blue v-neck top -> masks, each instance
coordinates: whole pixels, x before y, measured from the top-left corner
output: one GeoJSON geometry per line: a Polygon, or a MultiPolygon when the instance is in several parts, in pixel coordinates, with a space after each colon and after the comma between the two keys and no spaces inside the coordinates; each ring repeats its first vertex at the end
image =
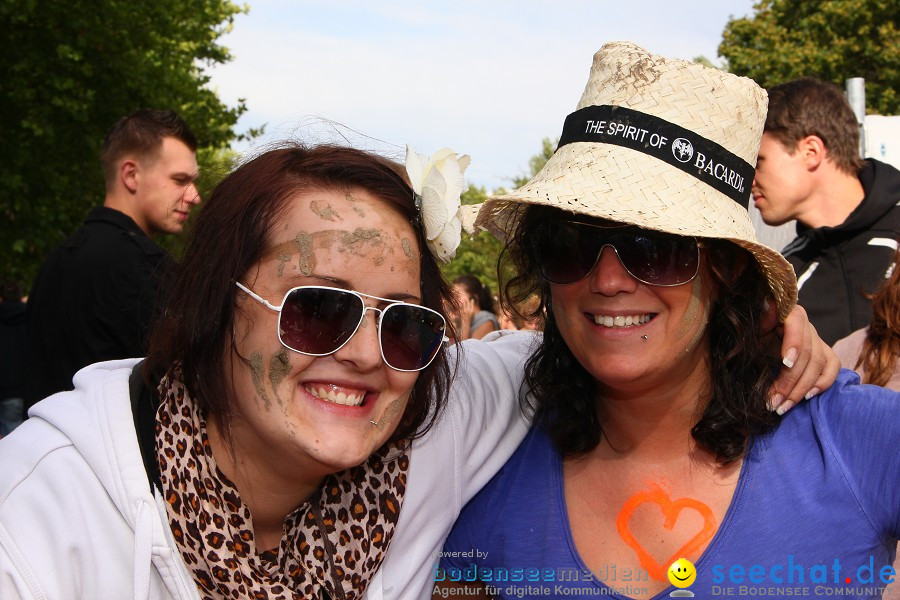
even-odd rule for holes
{"type": "MultiPolygon", "coordinates": [[[[788,596],[878,598],[886,581],[893,579],[892,568],[900,526],[900,394],[878,387],[858,384],[858,375],[844,370],[828,391],[791,410],[775,430],[751,440],[729,509],[709,545],[696,562],[697,580],[688,588],[697,598],[758,596],[780,598],[788,596]]],[[[578,555],[569,526],[562,479],[562,459],[543,430],[535,426],[503,469],[465,508],[447,541],[435,579],[484,580],[499,598],[521,598],[525,596],[630,598],[646,579],[646,572],[635,572],[609,564],[592,574],[578,555]]],[[[677,589],[669,586],[654,598],[666,598],[677,589]]]]}

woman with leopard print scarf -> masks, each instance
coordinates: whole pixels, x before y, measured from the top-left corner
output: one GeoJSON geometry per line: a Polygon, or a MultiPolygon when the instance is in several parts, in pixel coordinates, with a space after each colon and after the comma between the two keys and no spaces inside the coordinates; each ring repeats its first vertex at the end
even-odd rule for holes
{"type": "Polygon", "coordinates": [[[522,376],[518,359],[532,338],[514,336],[470,347],[464,368],[447,348],[447,325],[440,311],[452,295],[438,268],[459,242],[458,206],[467,159],[445,150],[431,159],[410,153],[407,167],[349,147],[291,147],[270,151],[238,168],[215,189],[195,224],[191,243],[168,291],[164,312],[154,327],[147,360],[103,363],[77,374],[75,391],[41,402],[19,436],[4,440],[0,533],[0,597],[92,598],[321,598],[402,597],[409,582],[427,580],[434,557],[462,504],[503,464],[527,429],[512,400],[522,376]],[[448,396],[452,370],[460,369],[453,394],[481,399],[476,406],[448,396]],[[399,544],[417,558],[387,559],[387,550],[399,544]],[[403,510],[410,504],[431,510],[403,510]]]}

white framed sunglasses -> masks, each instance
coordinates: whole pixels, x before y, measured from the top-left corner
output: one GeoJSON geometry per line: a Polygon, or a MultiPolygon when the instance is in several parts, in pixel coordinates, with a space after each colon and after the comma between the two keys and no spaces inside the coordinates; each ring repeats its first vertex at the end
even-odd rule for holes
{"type": "Polygon", "coordinates": [[[320,357],[336,352],[346,345],[362,324],[366,311],[372,310],[378,313],[377,326],[381,356],[387,366],[398,371],[411,372],[425,369],[436,357],[443,343],[449,342],[446,332],[446,321],[440,313],[419,305],[383,298],[345,289],[322,286],[298,286],[287,291],[279,305],[273,305],[239,282],[235,282],[238,288],[268,308],[278,313],[278,338],[286,348],[302,354],[320,357]],[[383,309],[365,306],[365,298],[387,303],[383,309]]]}

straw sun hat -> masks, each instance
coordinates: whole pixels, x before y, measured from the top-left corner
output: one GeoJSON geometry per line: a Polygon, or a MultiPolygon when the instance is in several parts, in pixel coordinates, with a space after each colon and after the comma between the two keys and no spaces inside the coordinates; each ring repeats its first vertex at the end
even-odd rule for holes
{"type": "Polygon", "coordinates": [[[595,54],[589,79],[575,112],[567,117],[557,151],[531,181],[513,192],[491,198],[479,210],[475,224],[504,240],[513,232],[522,204],[543,204],[572,212],[680,235],[728,240],[750,251],[763,269],[783,320],[797,301],[797,287],[793,269],[781,254],[757,242],[748,212],[751,185],[767,109],[767,93],[751,80],[686,61],[660,57],[626,41],[606,44],[595,54]]]}

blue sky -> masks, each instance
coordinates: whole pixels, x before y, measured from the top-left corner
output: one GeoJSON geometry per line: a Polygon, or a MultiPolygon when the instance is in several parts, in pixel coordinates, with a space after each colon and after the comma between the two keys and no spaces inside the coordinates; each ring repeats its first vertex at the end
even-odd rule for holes
{"type": "Polygon", "coordinates": [[[752,13],[752,0],[609,0],[537,2],[529,0],[430,2],[311,0],[251,0],[249,13],[235,18],[233,30],[220,40],[234,55],[233,61],[210,71],[212,85],[229,105],[244,97],[249,109],[238,124],[238,131],[266,124],[267,135],[253,145],[238,148],[250,153],[283,139],[332,139],[345,132],[351,142],[400,159],[406,142],[423,154],[447,146],[472,156],[467,181],[491,189],[510,185],[509,178],[526,172],[528,159],[540,149],[541,138],[558,136],[564,117],[574,109],[586,82],[593,53],[606,41],[629,40],[659,54],[688,59],[702,54],[718,64],[717,47],[729,16],[741,17],[752,13]],[[331,127],[333,121],[350,129],[331,127]]]}

